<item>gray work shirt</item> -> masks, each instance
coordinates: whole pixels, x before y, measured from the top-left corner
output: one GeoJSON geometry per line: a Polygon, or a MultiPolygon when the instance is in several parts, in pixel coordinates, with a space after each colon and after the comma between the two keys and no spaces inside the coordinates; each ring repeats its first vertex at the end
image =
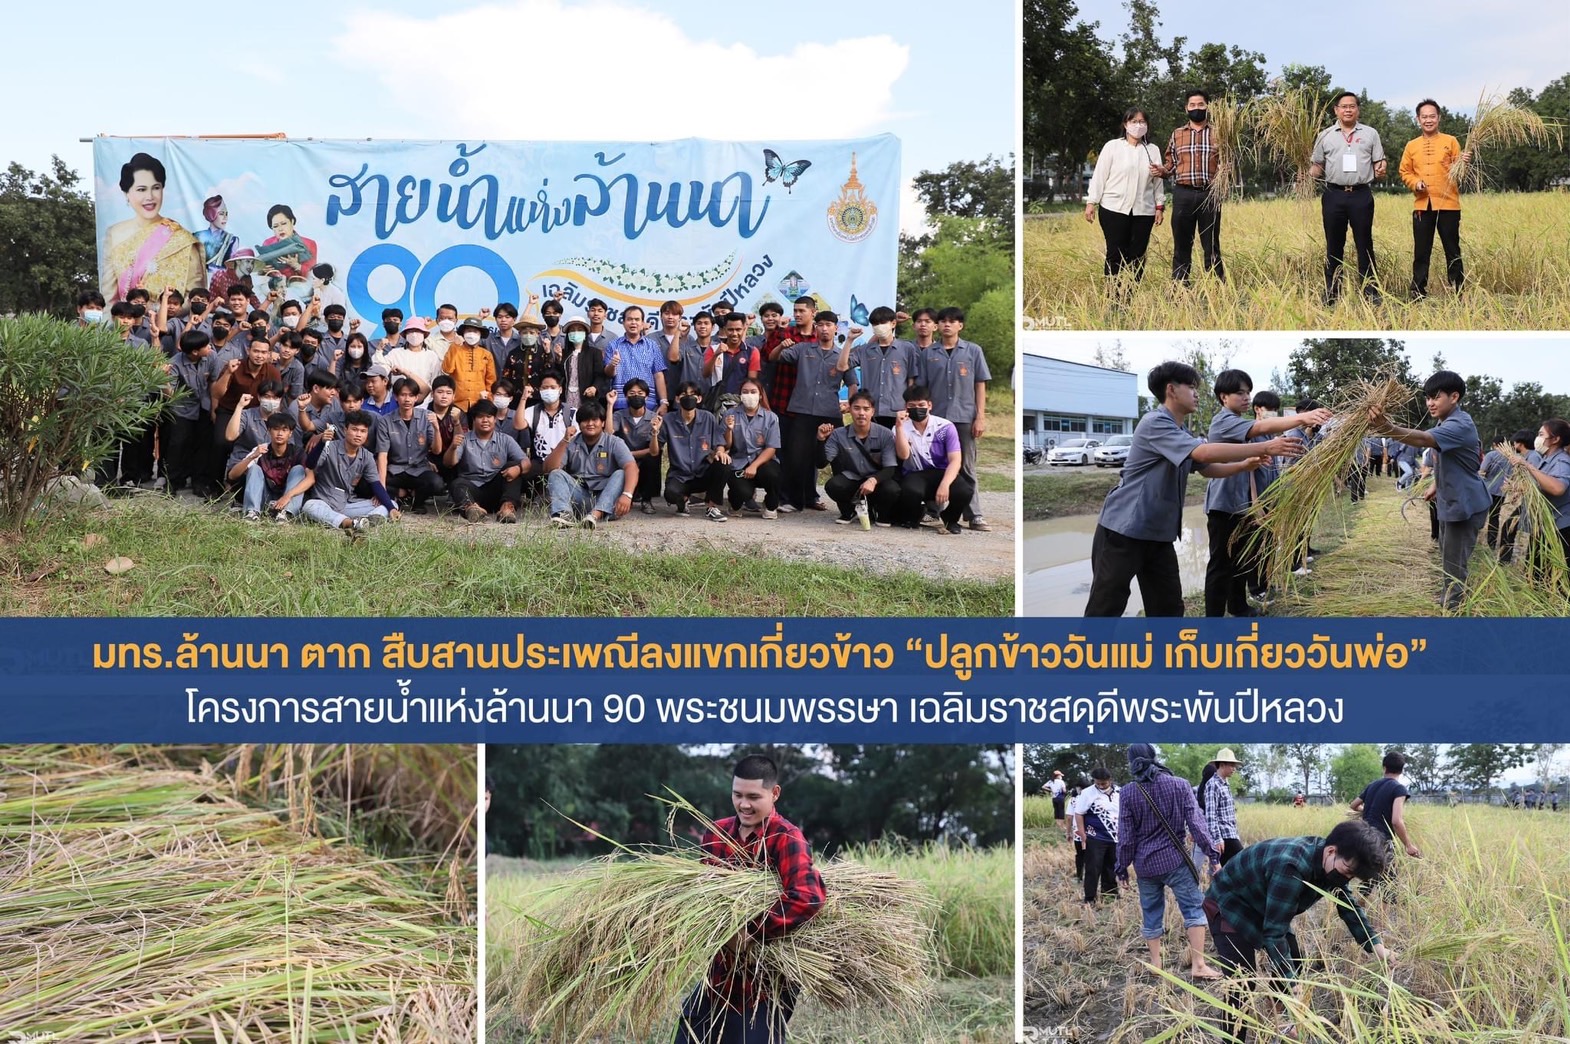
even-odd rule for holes
{"type": "Polygon", "coordinates": [[[838,427],[824,443],[823,452],[834,472],[854,480],[864,480],[885,469],[897,467],[898,462],[893,431],[874,422],[865,439],[857,438],[853,426],[838,427]]]}
{"type": "Polygon", "coordinates": [[[1105,498],[1098,523],[1108,529],[1134,539],[1168,542],[1175,541],[1181,533],[1182,513],[1188,475],[1196,466],[1190,454],[1204,441],[1181,427],[1164,405],[1143,416],[1138,423],[1119,483],[1105,498]]]}
{"type": "Polygon", "coordinates": [[[185,353],[179,352],[170,358],[169,363],[172,370],[171,381],[176,393],[170,408],[176,418],[184,420],[196,420],[211,409],[210,388],[212,378],[208,365],[208,358],[193,359],[185,353]]]}
{"type": "Polygon", "coordinates": [[[734,427],[730,432],[731,440],[730,455],[732,459],[731,467],[738,471],[746,468],[767,448],[773,448],[777,459],[781,446],[781,432],[778,417],[774,412],[761,408],[750,418],[743,407],[737,406],[728,411],[725,416],[727,421],[734,417],[734,427]]]}
{"type": "Polygon", "coordinates": [[[341,439],[336,439],[323,449],[314,470],[315,480],[312,490],[314,497],[324,502],[335,512],[342,514],[359,482],[379,482],[379,476],[374,456],[363,446],[352,458],[348,455],[346,443],[341,439]]]}
{"type": "Polygon", "coordinates": [[[1310,163],[1323,166],[1326,183],[1337,186],[1353,186],[1371,184],[1375,177],[1374,165],[1386,158],[1378,132],[1363,123],[1358,122],[1350,133],[1344,131],[1338,122],[1320,133],[1315,141],[1310,163]],[[1343,157],[1349,155],[1354,158],[1355,169],[1347,170],[1343,157]]]}
{"type": "Polygon", "coordinates": [[[973,342],[960,340],[952,350],[937,343],[920,355],[920,382],[931,390],[933,412],[957,425],[967,425],[975,420],[977,411],[976,383],[991,380],[991,375],[981,348],[973,342]]]}
{"type": "Polygon", "coordinates": [[[526,457],[518,443],[511,435],[501,431],[495,431],[489,439],[482,439],[471,430],[465,437],[459,451],[458,470],[463,477],[482,485],[489,481],[505,468],[521,464],[526,457]]]}
{"type": "Polygon", "coordinates": [[[1536,465],[1543,473],[1566,483],[1566,490],[1558,496],[1546,495],[1554,510],[1556,528],[1562,530],[1570,527],[1570,456],[1561,448],[1556,450],[1536,465]]]}
{"type": "Polygon", "coordinates": [[[296,399],[304,390],[305,368],[303,364],[297,356],[286,366],[279,366],[281,379],[285,387],[285,397],[289,399],[296,399]]]}
{"type": "MultiPolygon", "coordinates": [[[[1208,513],[1214,511],[1229,514],[1240,514],[1247,511],[1251,504],[1251,480],[1256,473],[1244,472],[1208,480],[1203,509],[1208,513]]],[[[1254,422],[1252,418],[1236,414],[1224,408],[1213,418],[1208,434],[1208,441],[1216,443],[1245,443],[1251,441],[1249,434],[1254,422]]]]}
{"type": "Polygon", "coordinates": [[[1490,497],[1498,497],[1502,495],[1504,482],[1510,474],[1511,468],[1508,458],[1497,449],[1490,449],[1483,458],[1481,470],[1483,479],[1490,497]]]}
{"type": "MultiPolygon", "coordinates": [[[[241,423],[239,435],[232,447],[230,456],[226,467],[230,467],[257,445],[265,444],[271,441],[265,421],[258,406],[251,406],[240,412],[241,423]]],[[[303,446],[303,434],[297,425],[292,434],[290,444],[294,449],[303,446]]],[[[295,404],[285,401],[279,412],[297,418],[295,404]]]]}
{"type": "Polygon", "coordinates": [[[634,417],[630,410],[617,411],[615,417],[615,433],[632,451],[647,449],[653,441],[652,428],[653,412],[646,409],[641,417],[634,417]]]}
{"type": "Polygon", "coordinates": [[[427,409],[416,407],[407,422],[397,413],[382,417],[379,423],[388,434],[388,474],[421,475],[430,470],[429,450],[436,440],[436,427],[427,409]]]}
{"type": "Polygon", "coordinates": [[[562,468],[577,479],[585,489],[597,494],[603,490],[611,474],[622,469],[633,460],[630,449],[617,436],[604,431],[592,445],[580,430],[567,444],[563,452],[562,468]]]}
{"type": "Polygon", "coordinates": [[[891,417],[904,408],[904,392],[915,376],[914,370],[916,358],[915,347],[908,341],[896,338],[887,348],[872,342],[863,343],[852,349],[849,359],[851,368],[860,367],[858,386],[875,397],[875,415],[891,417]]]}
{"type": "Polygon", "coordinates": [[[783,349],[776,358],[776,363],[788,363],[797,365],[797,379],[788,404],[789,411],[799,415],[840,418],[843,412],[838,393],[839,386],[848,383],[847,375],[836,370],[839,348],[832,343],[826,350],[814,341],[810,343],[795,343],[783,349]]]}
{"type": "Polygon", "coordinates": [[[714,452],[725,444],[725,432],[718,418],[707,410],[697,409],[690,423],[684,420],[679,411],[665,415],[659,435],[660,442],[669,459],[668,477],[680,480],[691,481],[701,476],[712,463],[714,452]]]}
{"type": "Polygon", "coordinates": [[[1460,522],[1489,509],[1492,502],[1485,484],[1479,474],[1481,459],[1481,443],[1475,424],[1470,416],[1459,407],[1430,430],[1439,450],[1435,466],[1436,508],[1440,522],[1460,522]]]}
{"type": "Polygon", "coordinates": [[[690,381],[698,385],[700,394],[706,392],[710,383],[702,374],[704,351],[698,347],[697,337],[690,333],[680,339],[679,358],[674,362],[668,359],[673,339],[662,331],[653,334],[652,338],[659,346],[668,367],[666,376],[667,390],[674,402],[677,387],[683,382],[690,381]]]}

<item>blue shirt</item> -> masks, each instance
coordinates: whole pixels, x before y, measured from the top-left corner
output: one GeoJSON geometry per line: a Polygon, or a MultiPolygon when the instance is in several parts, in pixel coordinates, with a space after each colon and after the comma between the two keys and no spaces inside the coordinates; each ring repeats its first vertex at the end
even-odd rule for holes
{"type": "Polygon", "coordinates": [[[1204,442],[1180,426],[1164,405],[1140,418],[1118,485],[1106,496],[1098,523],[1112,531],[1134,539],[1169,542],[1177,540],[1181,531],[1182,513],[1188,475],[1196,466],[1190,454],[1204,442]]]}
{"type": "MultiPolygon", "coordinates": [[[[666,372],[668,367],[659,345],[650,337],[645,336],[635,343],[623,336],[612,341],[605,350],[605,362],[608,367],[619,354],[619,360],[612,384],[618,394],[615,408],[619,411],[626,408],[624,385],[636,377],[645,381],[653,394],[657,394],[654,374],[666,372]]],[[[667,398],[673,389],[667,388],[667,398]]]]}
{"type": "Polygon", "coordinates": [[[1442,522],[1460,522],[1491,508],[1492,499],[1479,473],[1481,458],[1481,443],[1475,424],[1468,414],[1458,407],[1430,431],[1439,449],[1435,469],[1437,518],[1442,522]]]}
{"type": "MultiPolygon", "coordinates": [[[[1208,479],[1203,507],[1206,512],[1216,511],[1228,514],[1241,514],[1249,509],[1253,496],[1254,472],[1243,472],[1223,477],[1208,479]]],[[[1252,418],[1223,409],[1212,419],[1207,441],[1219,443],[1245,443],[1250,441],[1250,432],[1254,423],[1252,418]]]]}
{"type": "Polygon", "coordinates": [[[1570,457],[1561,447],[1553,452],[1538,465],[1540,471],[1566,483],[1566,491],[1558,496],[1547,496],[1554,508],[1556,529],[1570,528],[1570,457]]]}

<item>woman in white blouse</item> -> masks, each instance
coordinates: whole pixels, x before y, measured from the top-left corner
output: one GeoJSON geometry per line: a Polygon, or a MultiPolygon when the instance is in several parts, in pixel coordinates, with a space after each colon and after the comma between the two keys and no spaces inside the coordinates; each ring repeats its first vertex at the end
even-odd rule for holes
{"type": "Polygon", "coordinates": [[[1145,254],[1153,227],[1161,223],[1164,207],[1164,182],[1157,172],[1163,163],[1159,147],[1148,143],[1148,122],[1143,109],[1130,108],[1124,118],[1124,136],[1106,143],[1100,151],[1089,188],[1084,215],[1087,222],[1095,222],[1098,205],[1100,209],[1100,224],[1106,243],[1105,274],[1115,277],[1126,268],[1131,270],[1136,281],[1142,276],[1145,254]]]}

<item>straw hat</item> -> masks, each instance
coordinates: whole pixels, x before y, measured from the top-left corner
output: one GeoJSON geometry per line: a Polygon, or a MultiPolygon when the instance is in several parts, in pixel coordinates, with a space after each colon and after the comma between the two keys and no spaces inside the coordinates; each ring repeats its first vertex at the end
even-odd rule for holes
{"type": "Polygon", "coordinates": [[[1241,761],[1237,758],[1231,748],[1221,748],[1212,760],[1218,764],[1229,763],[1235,765],[1242,765],[1241,761]]]}

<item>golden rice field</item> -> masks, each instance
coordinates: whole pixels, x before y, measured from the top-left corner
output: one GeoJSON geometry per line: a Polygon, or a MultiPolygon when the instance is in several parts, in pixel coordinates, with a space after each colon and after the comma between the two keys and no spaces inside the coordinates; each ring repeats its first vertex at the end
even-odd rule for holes
{"type": "MultiPolygon", "coordinates": [[[[1356,268],[1349,269],[1341,301],[1331,309],[1322,304],[1324,248],[1319,199],[1247,200],[1225,205],[1221,246],[1228,279],[1224,285],[1204,276],[1200,248],[1195,242],[1193,286],[1186,290],[1171,281],[1172,235],[1168,223],[1153,230],[1143,283],[1114,293],[1103,275],[1104,242],[1098,225],[1086,223],[1079,213],[1056,214],[1024,222],[1023,314],[1029,327],[1046,330],[1562,330],[1570,307],[1570,192],[1525,193],[1488,193],[1464,197],[1461,238],[1467,288],[1459,298],[1443,283],[1444,254],[1436,238],[1428,299],[1414,303],[1407,300],[1412,253],[1410,199],[1403,195],[1379,194],[1376,205],[1374,254],[1386,300],[1373,306],[1351,291],[1356,284],[1356,268]]],[[[1349,235],[1346,255],[1356,260],[1349,235]]]]}
{"type": "MultiPolygon", "coordinates": [[[[1360,949],[1324,899],[1293,923],[1310,966],[1303,1002],[1289,1009],[1297,1040],[1336,1044],[1441,1044],[1564,1040],[1570,1029],[1570,816],[1476,805],[1452,808],[1423,804],[1409,807],[1407,822],[1422,859],[1401,859],[1391,891],[1368,901],[1372,921],[1397,958],[1387,970],[1360,949]]],[[[1135,889],[1098,912],[1095,922],[1085,919],[1070,847],[1059,831],[1027,830],[1024,870],[1026,1024],[1074,1041],[1216,1041],[1222,1012],[1217,996],[1177,975],[1158,978],[1143,971],[1139,908],[1135,889]]],[[[1326,833],[1344,815],[1340,808],[1241,805],[1238,818],[1245,845],[1268,837],[1326,833]]],[[[1253,1041],[1284,1041],[1283,1021],[1259,1003],[1264,984],[1249,1006],[1253,1041]]],[[[1164,951],[1166,971],[1180,970],[1182,920],[1169,900],[1164,951]]]]}
{"type": "MultiPolygon", "coordinates": [[[[1004,1044],[1013,1040],[1014,956],[1014,849],[1006,847],[984,851],[862,849],[845,855],[871,870],[893,873],[914,884],[931,899],[920,914],[932,933],[939,975],[930,1005],[898,1019],[895,1012],[864,1007],[835,1011],[809,998],[802,1002],[790,1024],[790,1040],[808,1043],[881,1042],[908,1044],[1004,1044]]],[[[536,1005],[524,995],[532,966],[527,949],[531,917],[549,916],[551,901],[582,864],[567,862],[540,863],[491,857],[487,865],[487,1039],[502,1044],[541,1044],[556,1040],[530,1028],[530,1016],[536,1005]]],[[[640,1036],[594,1037],[610,1044],[663,1044],[668,1040],[684,995],[662,998],[668,1014],[660,1020],[664,1029],[640,1036]]]]}

